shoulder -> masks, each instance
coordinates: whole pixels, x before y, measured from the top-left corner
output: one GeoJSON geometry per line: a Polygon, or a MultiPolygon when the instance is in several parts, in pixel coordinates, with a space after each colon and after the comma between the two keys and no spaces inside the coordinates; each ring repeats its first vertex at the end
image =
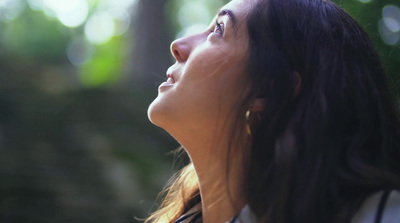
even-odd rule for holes
{"type": "Polygon", "coordinates": [[[359,210],[352,219],[351,223],[373,223],[377,222],[384,223],[400,223],[400,191],[392,191],[385,193],[384,191],[380,191],[368,197],[359,210]],[[382,217],[378,218],[380,217],[376,215],[380,215],[382,217]],[[381,211],[378,210],[381,209],[381,211]]]}

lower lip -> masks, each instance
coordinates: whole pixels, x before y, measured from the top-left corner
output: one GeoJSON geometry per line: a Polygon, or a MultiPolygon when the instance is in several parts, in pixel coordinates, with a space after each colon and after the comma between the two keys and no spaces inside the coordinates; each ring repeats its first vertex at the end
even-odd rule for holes
{"type": "Polygon", "coordinates": [[[159,89],[171,87],[175,84],[168,82],[163,82],[159,87],[159,89]]]}

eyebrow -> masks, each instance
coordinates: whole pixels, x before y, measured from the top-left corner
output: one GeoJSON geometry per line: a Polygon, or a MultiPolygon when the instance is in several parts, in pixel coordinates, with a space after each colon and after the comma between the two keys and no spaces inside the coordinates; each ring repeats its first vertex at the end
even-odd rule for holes
{"type": "Polygon", "coordinates": [[[236,21],[236,17],[235,15],[231,10],[227,9],[223,9],[218,13],[218,17],[225,16],[225,14],[232,23],[235,28],[236,23],[237,19],[236,21]]]}

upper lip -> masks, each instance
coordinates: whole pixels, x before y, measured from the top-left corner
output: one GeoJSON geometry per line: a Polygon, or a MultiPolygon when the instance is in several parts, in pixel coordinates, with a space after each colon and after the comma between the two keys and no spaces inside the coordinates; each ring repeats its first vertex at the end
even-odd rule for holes
{"type": "Polygon", "coordinates": [[[174,83],[175,83],[175,80],[172,74],[167,74],[167,82],[174,83]]]}

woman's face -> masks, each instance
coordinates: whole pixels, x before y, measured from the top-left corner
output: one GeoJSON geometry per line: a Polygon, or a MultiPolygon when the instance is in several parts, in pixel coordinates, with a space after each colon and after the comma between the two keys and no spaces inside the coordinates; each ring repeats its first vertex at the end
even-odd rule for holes
{"type": "Polygon", "coordinates": [[[249,44],[246,20],[246,16],[250,9],[252,0],[233,0],[222,8],[208,29],[201,33],[176,40],[171,45],[171,52],[177,62],[167,70],[167,81],[160,85],[158,97],[152,103],[149,108],[148,113],[150,120],[156,125],[163,128],[179,140],[176,136],[188,133],[195,133],[199,136],[220,130],[219,128],[231,121],[228,117],[232,116],[235,106],[240,103],[244,93],[246,93],[249,86],[247,70],[249,44]]]}

